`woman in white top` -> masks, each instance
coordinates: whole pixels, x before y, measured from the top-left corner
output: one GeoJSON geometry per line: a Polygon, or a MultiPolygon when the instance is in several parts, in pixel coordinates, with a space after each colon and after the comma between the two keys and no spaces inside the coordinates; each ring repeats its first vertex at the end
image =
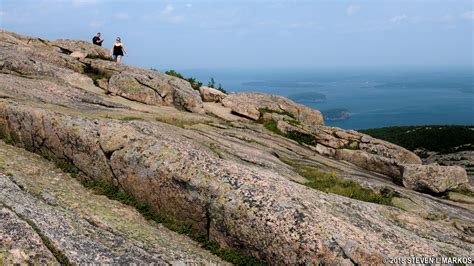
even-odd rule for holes
{"type": "Polygon", "coordinates": [[[121,58],[124,54],[127,55],[125,48],[121,42],[121,41],[120,37],[117,37],[116,40],[111,49],[111,52],[113,56],[113,60],[118,64],[120,64],[121,58]]]}

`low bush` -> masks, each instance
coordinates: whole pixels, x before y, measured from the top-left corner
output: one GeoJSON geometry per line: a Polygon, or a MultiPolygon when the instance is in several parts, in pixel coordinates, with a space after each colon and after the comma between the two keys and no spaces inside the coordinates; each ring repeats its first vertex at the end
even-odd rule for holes
{"type": "Polygon", "coordinates": [[[378,128],[361,130],[359,132],[367,134],[373,137],[385,140],[401,146],[409,150],[413,151],[417,149],[423,149],[443,153],[447,153],[465,150],[474,150],[474,126],[442,125],[430,125],[428,126],[405,126],[378,128]]]}
{"type": "Polygon", "coordinates": [[[391,200],[395,197],[400,196],[398,193],[389,187],[385,187],[379,191],[375,191],[371,189],[365,188],[353,181],[343,179],[337,176],[335,172],[329,173],[324,172],[317,168],[311,166],[300,164],[288,159],[280,158],[283,162],[295,168],[299,175],[305,177],[308,181],[303,185],[322,191],[336,194],[358,200],[380,204],[388,205],[392,205],[391,200]]]}

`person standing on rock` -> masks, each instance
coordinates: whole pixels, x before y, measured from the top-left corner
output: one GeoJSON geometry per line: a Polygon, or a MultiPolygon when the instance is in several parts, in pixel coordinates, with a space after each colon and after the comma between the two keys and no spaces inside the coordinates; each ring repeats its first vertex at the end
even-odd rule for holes
{"type": "Polygon", "coordinates": [[[100,39],[101,35],[100,31],[99,33],[96,34],[96,36],[94,36],[92,40],[93,44],[100,46],[102,46],[102,44],[104,40],[102,40],[100,39]]]}
{"type": "Polygon", "coordinates": [[[116,63],[116,64],[120,64],[121,58],[124,54],[127,55],[125,48],[121,42],[121,41],[120,37],[117,37],[115,42],[112,47],[111,52],[113,56],[113,58],[116,63]]]}

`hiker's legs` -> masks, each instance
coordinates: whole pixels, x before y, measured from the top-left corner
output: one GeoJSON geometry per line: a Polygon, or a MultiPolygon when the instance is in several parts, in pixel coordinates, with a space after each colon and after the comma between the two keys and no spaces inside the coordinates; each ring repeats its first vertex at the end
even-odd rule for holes
{"type": "Polygon", "coordinates": [[[116,59],[116,63],[119,64],[120,64],[121,60],[121,57],[123,56],[118,55],[116,59]]]}

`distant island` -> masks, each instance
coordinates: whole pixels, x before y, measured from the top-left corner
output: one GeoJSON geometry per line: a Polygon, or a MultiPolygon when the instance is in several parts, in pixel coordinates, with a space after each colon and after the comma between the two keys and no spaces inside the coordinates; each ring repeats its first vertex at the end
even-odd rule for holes
{"type": "Polygon", "coordinates": [[[326,121],[346,120],[347,119],[351,117],[351,114],[349,110],[345,108],[336,108],[332,109],[324,110],[321,111],[326,121]]]}
{"type": "Polygon", "coordinates": [[[316,92],[302,92],[304,93],[299,93],[290,95],[287,97],[296,102],[303,103],[315,103],[322,102],[326,101],[326,95],[316,92]]]}
{"type": "Polygon", "coordinates": [[[246,82],[242,83],[243,86],[250,87],[267,87],[286,88],[313,88],[322,87],[319,84],[311,82],[304,82],[284,81],[252,81],[250,82],[246,82]]]}

